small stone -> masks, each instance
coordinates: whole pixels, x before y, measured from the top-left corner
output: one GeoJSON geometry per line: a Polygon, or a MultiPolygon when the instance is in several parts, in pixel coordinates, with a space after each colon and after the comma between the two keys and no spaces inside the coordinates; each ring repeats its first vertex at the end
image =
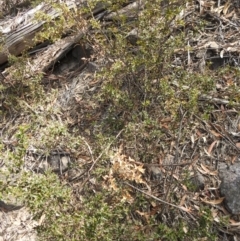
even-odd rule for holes
{"type": "Polygon", "coordinates": [[[47,171],[49,169],[49,165],[47,161],[48,160],[44,160],[40,162],[40,163],[36,169],[37,171],[38,169],[41,173],[47,171]]]}
{"type": "Polygon", "coordinates": [[[158,166],[152,165],[151,165],[147,167],[148,174],[150,175],[150,179],[153,180],[160,181],[162,178],[162,174],[161,170],[158,166]]]}
{"type": "Polygon", "coordinates": [[[53,172],[59,172],[60,170],[59,166],[60,156],[58,155],[51,155],[48,161],[49,164],[53,172]]]}
{"type": "Polygon", "coordinates": [[[137,45],[137,41],[139,40],[138,30],[137,29],[133,29],[133,30],[129,32],[127,36],[127,40],[133,45],[137,45]]]}
{"type": "Polygon", "coordinates": [[[62,158],[61,156],[61,168],[63,172],[68,170],[69,164],[69,159],[71,159],[67,156],[63,156],[62,158]]]}

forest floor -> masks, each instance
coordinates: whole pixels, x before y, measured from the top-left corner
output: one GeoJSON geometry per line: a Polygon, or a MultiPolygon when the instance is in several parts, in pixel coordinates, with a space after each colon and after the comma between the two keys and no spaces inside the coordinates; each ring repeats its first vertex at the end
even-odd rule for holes
{"type": "MultiPolygon", "coordinates": [[[[219,166],[239,164],[240,140],[240,103],[239,38],[240,16],[238,3],[226,1],[174,1],[162,6],[164,15],[156,9],[161,1],[155,0],[130,13],[123,7],[116,11],[117,3],[111,15],[102,16],[101,21],[91,21],[92,27],[83,39],[70,50],[59,62],[43,73],[36,73],[31,70],[32,64],[42,53],[12,57],[7,66],[2,66],[3,73],[8,73],[8,77],[2,79],[0,85],[0,215],[0,240],[37,240],[37,236],[42,240],[217,240],[240,240],[240,225],[238,213],[233,213],[227,207],[220,187],[222,180],[219,174],[219,166]]],[[[62,24],[61,20],[54,25],[56,29],[62,24]]],[[[51,25],[46,25],[43,31],[49,31],[51,25]]]]}

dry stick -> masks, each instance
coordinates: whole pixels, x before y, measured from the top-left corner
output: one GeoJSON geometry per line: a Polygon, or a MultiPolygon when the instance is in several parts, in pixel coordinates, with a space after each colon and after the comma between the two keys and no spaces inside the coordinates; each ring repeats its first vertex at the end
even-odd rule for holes
{"type": "MultiPolygon", "coordinates": [[[[178,137],[176,145],[176,151],[174,159],[174,163],[177,163],[179,156],[179,144],[181,136],[182,126],[183,120],[187,112],[185,112],[182,116],[180,124],[179,129],[178,137]]],[[[169,186],[166,192],[166,200],[167,200],[170,189],[171,184],[173,180],[173,175],[175,168],[176,170],[176,165],[175,167],[173,166],[171,171],[170,178],[169,186]]],[[[165,205],[162,210],[161,215],[164,211],[165,209],[165,205]]],[[[180,109],[181,111],[181,106],[180,109]]]]}
{"type": "Polygon", "coordinates": [[[215,104],[220,104],[227,105],[232,104],[234,106],[239,106],[239,103],[235,102],[232,103],[228,100],[218,98],[210,96],[205,95],[201,95],[198,100],[200,101],[204,101],[215,104]]]}
{"type": "MultiPolygon", "coordinates": [[[[190,214],[190,211],[188,211],[184,208],[180,206],[175,205],[171,203],[170,203],[158,198],[157,197],[150,194],[132,185],[127,182],[123,182],[127,185],[144,194],[162,203],[166,205],[171,206],[187,213],[190,214]]],[[[191,217],[195,220],[197,220],[193,217],[191,217]]]]}
{"type": "Polygon", "coordinates": [[[219,130],[218,129],[214,124],[211,124],[211,125],[215,130],[216,131],[221,135],[223,139],[227,140],[237,151],[239,154],[240,152],[240,150],[232,140],[226,135],[225,135],[219,130]]]}
{"type": "Polygon", "coordinates": [[[90,146],[84,138],[82,138],[83,141],[86,145],[88,149],[91,156],[92,161],[94,162],[94,159],[92,150],[90,146]]]}
{"type": "Polygon", "coordinates": [[[20,116],[14,116],[16,117],[12,117],[14,118],[6,124],[1,131],[1,135],[0,133],[1,137],[2,141],[4,139],[3,134],[6,129],[7,131],[7,129],[10,125],[11,124],[20,116]]]}
{"type": "MultiPolygon", "coordinates": [[[[90,178],[90,173],[93,168],[97,162],[102,156],[106,151],[109,147],[110,149],[110,147],[116,139],[120,136],[124,129],[122,129],[116,136],[114,140],[107,145],[107,146],[100,154],[93,162],[91,166],[88,171],[88,178],[86,178],[86,180],[82,183],[81,188],[82,190],[84,186],[90,178]]],[[[87,173],[85,172],[82,174],[80,175],[83,176],[83,174],[87,173]]],[[[76,182],[76,179],[75,180],[76,182]]]]}
{"type": "Polygon", "coordinates": [[[145,164],[138,162],[133,162],[141,165],[142,165],[142,164],[147,167],[150,166],[164,167],[167,166],[184,166],[192,164],[192,162],[186,162],[175,164],[163,164],[155,163],[149,164],[145,164]]]}
{"type": "Polygon", "coordinates": [[[236,149],[239,154],[240,152],[240,150],[230,138],[225,135],[220,131],[212,124],[211,125],[206,122],[196,115],[193,115],[204,124],[206,128],[205,129],[210,135],[211,133],[210,129],[209,131],[209,126],[212,126],[218,134],[220,134],[223,139],[225,140],[232,146],[236,149]]]}
{"type": "Polygon", "coordinates": [[[123,131],[125,129],[122,129],[116,136],[114,140],[107,145],[107,146],[100,154],[93,163],[89,170],[88,169],[88,173],[89,175],[91,170],[92,170],[96,163],[102,156],[106,151],[106,150],[110,148],[110,147],[113,143],[120,135],[123,131]]]}

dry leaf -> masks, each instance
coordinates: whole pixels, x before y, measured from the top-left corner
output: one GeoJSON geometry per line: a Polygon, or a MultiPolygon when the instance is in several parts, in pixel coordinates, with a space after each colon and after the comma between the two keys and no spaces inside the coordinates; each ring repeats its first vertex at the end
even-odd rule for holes
{"type": "Polygon", "coordinates": [[[236,147],[240,148],[240,142],[238,142],[237,144],[236,142],[236,147]]]}
{"type": "Polygon", "coordinates": [[[179,180],[178,175],[177,177],[174,173],[173,176],[176,180],[179,180]]]}
{"type": "Polygon", "coordinates": [[[184,204],[187,197],[187,195],[184,195],[181,200],[180,202],[180,206],[184,206],[182,205],[184,204]]]}
{"type": "Polygon", "coordinates": [[[118,191],[118,189],[116,185],[116,182],[114,178],[110,178],[109,183],[110,181],[110,183],[109,187],[113,190],[116,191],[118,191]]]}
{"type": "Polygon", "coordinates": [[[235,14],[235,10],[232,11],[224,17],[226,17],[226,19],[232,18],[234,15],[235,14]]]}
{"type": "Polygon", "coordinates": [[[213,218],[215,222],[220,223],[220,218],[218,216],[213,218]]]}
{"type": "Polygon", "coordinates": [[[214,218],[218,217],[218,211],[215,209],[212,209],[211,211],[213,219],[214,218]]]}
{"type": "Polygon", "coordinates": [[[196,205],[194,205],[194,207],[198,212],[200,209],[200,207],[196,205]]]}
{"type": "Polygon", "coordinates": [[[214,130],[210,130],[211,134],[212,134],[216,137],[218,138],[223,136],[214,130]]]}
{"type": "Polygon", "coordinates": [[[179,208],[186,212],[191,213],[191,209],[190,208],[186,208],[182,206],[179,206],[179,208]]]}
{"type": "Polygon", "coordinates": [[[210,175],[213,175],[214,176],[218,174],[218,171],[216,170],[212,170],[214,171],[209,170],[205,165],[201,164],[201,166],[203,169],[204,170],[210,175]]]}
{"type": "Polygon", "coordinates": [[[46,215],[44,213],[40,218],[40,221],[39,219],[38,223],[40,227],[44,221],[46,217],[46,215]]]}
{"type": "Polygon", "coordinates": [[[156,207],[157,205],[155,201],[151,201],[150,204],[151,202],[152,207],[156,207]]]}
{"type": "Polygon", "coordinates": [[[219,45],[214,41],[210,41],[209,43],[205,44],[205,47],[209,47],[213,49],[218,49],[219,47],[219,45]]]}
{"type": "Polygon", "coordinates": [[[125,191],[122,192],[122,200],[120,201],[125,202],[126,201],[131,204],[133,203],[134,199],[130,194],[129,192],[125,190],[125,191]]]}
{"type": "Polygon", "coordinates": [[[240,226],[240,222],[236,222],[235,220],[231,219],[229,219],[230,225],[234,227],[239,226],[240,226]]]}
{"type": "Polygon", "coordinates": [[[200,173],[207,175],[205,174],[213,175],[214,176],[218,174],[218,171],[216,170],[212,171],[207,168],[207,167],[202,164],[201,163],[201,168],[202,168],[201,170],[198,166],[197,168],[199,172],[202,172],[200,173]]]}
{"type": "Polygon", "coordinates": [[[210,156],[212,151],[212,150],[215,145],[218,141],[214,141],[210,146],[208,149],[208,152],[210,156]]]}
{"type": "Polygon", "coordinates": [[[191,142],[194,144],[195,143],[194,139],[194,135],[191,135],[191,142]]]}
{"type": "Polygon", "coordinates": [[[211,156],[205,148],[203,148],[204,152],[208,155],[207,156],[211,157],[211,156]]]}
{"type": "Polygon", "coordinates": [[[226,15],[228,11],[228,10],[231,5],[230,1],[228,1],[224,6],[223,10],[223,14],[226,15]]]}
{"type": "Polygon", "coordinates": [[[220,15],[223,9],[223,6],[219,6],[218,8],[215,8],[213,12],[218,13],[216,14],[220,15]]]}
{"type": "Polygon", "coordinates": [[[221,198],[213,200],[208,200],[200,198],[202,202],[213,205],[217,205],[223,202],[224,198],[224,197],[221,198]]]}
{"type": "Polygon", "coordinates": [[[149,218],[149,215],[147,213],[139,211],[140,210],[136,210],[136,214],[137,212],[140,216],[145,218],[146,220],[147,222],[149,218]]]}
{"type": "Polygon", "coordinates": [[[181,184],[181,187],[184,189],[182,190],[188,191],[187,187],[185,185],[181,184]]]}
{"type": "Polygon", "coordinates": [[[238,156],[233,156],[231,160],[231,163],[234,164],[238,156]]]}
{"type": "Polygon", "coordinates": [[[184,233],[187,233],[188,231],[188,229],[185,225],[183,228],[184,233]]]}

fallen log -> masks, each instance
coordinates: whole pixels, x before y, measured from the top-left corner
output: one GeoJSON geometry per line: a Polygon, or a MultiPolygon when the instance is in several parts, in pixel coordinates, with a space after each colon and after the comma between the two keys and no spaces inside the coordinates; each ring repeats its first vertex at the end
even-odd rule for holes
{"type": "MultiPolygon", "coordinates": [[[[34,60],[32,66],[32,71],[35,72],[44,72],[46,71],[52,66],[56,63],[64,56],[73,48],[75,44],[79,43],[82,38],[86,35],[90,28],[91,27],[87,27],[82,29],[79,33],[73,36],[69,36],[59,40],[48,48],[40,55],[35,59],[34,60]]],[[[103,15],[104,14],[100,14],[96,16],[96,18],[100,19],[103,15]]]]}
{"type": "MultiPolygon", "coordinates": [[[[38,32],[40,32],[42,28],[46,21],[41,21],[37,22],[35,19],[36,13],[40,12],[40,11],[46,14],[53,20],[60,16],[61,12],[60,10],[52,8],[49,4],[41,3],[35,8],[30,10],[23,14],[19,15],[14,18],[4,22],[5,21],[0,21],[0,31],[2,36],[1,39],[2,49],[0,53],[0,64],[5,63],[8,59],[9,54],[17,56],[21,54],[24,51],[33,47],[36,43],[34,40],[34,38],[38,32]]],[[[79,2],[76,0],[72,0],[70,1],[65,1],[67,8],[71,10],[80,6],[79,2]]]]}
{"type": "MultiPolygon", "coordinates": [[[[41,11],[49,15],[53,21],[55,19],[62,13],[58,10],[54,9],[50,6],[42,3],[35,8],[28,11],[24,14],[15,18],[12,22],[7,24],[5,27],[0,24],[0,28],[1,32],[5,35],[5,44],[3,47],[3,51],[0,52],[0,64],[5,63],[8,59],[9,54],[17,56],[24,52],[26,50],[36,45],[34,38],[39,31],[43,28],[45,21],[38,22],[34,21],[34,17],[37,12],[41,11]]],[[[74,35],[68,36],[46,47],[42,53],[38,54],[31,64],[31,72],[44,72],[52,66],[64,56],[72,49],[75,44],[79,43],[81,38],[86,34],[91,27],[88,23],[88,26],[84,26],[78,33],[74,35]]],[[[100,4],[94,8],[92,16],[84,16],[86,19],[93,16],[99,20],[106,16],[105,20],[113,20],[117,13],[112,13],[107,10],[107,6],[103,4],[100,4]]],[[[137,6],[140,5],[140,1],[134,3],[126,4],[123,8],[123,14],[127,14],[129,12],[137,11],[137,6]]],[[[79,8],[84,5],[85,0],[83,0],[80,4],[77,0],[65,1],[66,6],[70,9],[79,8]]],[[[5,77],[11,70],[9,69],[4,72],[5,77]]],[[[37,47],[33,52],[32,49],[29,53],[38,52],[37,47]]]]}
{"type": "MultiPolygon", "coordinates": [[[[75,44],[79,43],[80,41],[87,33],[91,28],[91,26],[82,29],[78,34],[72,36],[64,37],[66,38],[60,40],[55,43],[49,48],[43,52],[40,57],[39,55],[33,62],[33,71],[36,71],[45,72],[71,50],[75,44]]],[[[104,16],[104,19],[111,20],[115,19],[116,13],[110,13],[101,6],[101,7],[96,8],[94,11],[94,16],[96,20],[101,20],[104,16]]],[[[139,8],[135,8],[138,4],[142,6],[142,5],[139,1],[132,4],[130,4],[122,9],[123,13],[127,15],[131,12],[135,11],[139,8]]],[[[129,38],[128,34],[126,37],[129,38]]]]}

